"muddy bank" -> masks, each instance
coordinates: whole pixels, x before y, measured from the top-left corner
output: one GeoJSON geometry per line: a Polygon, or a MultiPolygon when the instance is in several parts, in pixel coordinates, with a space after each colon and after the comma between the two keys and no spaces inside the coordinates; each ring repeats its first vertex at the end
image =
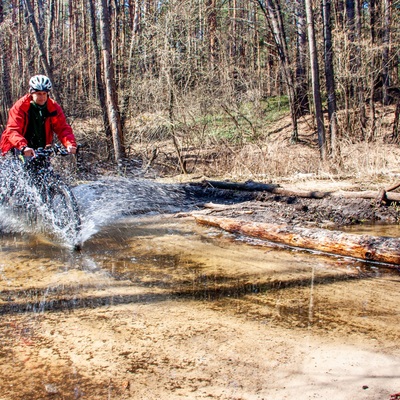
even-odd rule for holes
{"type": "MultiPolygon", "coordinates": [[[[306,198],[295,196],[288,196],[278,195],[264,191],[246,191],[211,188],[208,184],[203,182],[183,187],[195,198],[199,198],[199,207],[204,207],[206,213],[219,216],[242,219],[248,221],[254,221],[281,224],[289,224],[295,226],[339,228],[345,226],[365,224],[397,224],[400,220],[400,208],[397,203],[377,204],[376,199],[348,198],[337,196],[330,196],[323,198],[306,198]]],[[[330,188],[322,182],[315,182],[314,186],[315,190],[330,188]]],[[[352,187],[346,190],[351,191],[352,187]]]]}

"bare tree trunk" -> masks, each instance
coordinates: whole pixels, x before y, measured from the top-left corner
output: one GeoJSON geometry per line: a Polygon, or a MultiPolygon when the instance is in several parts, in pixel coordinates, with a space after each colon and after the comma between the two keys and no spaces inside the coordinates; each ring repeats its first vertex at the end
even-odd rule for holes
{"type": "Polygon", "coordinates": [[[348,86],[347,90],[349,95],[350,101],[350,105],[354,97],[354,81],[355,77],[356,67],[354,63],[355,54],[354,50],[355,32],[355,12],[356,8],[355,3],[356,0],[345,0],[346,20],[346,24],[347,36],[349,43],[349,54],[348,52],[350,74],[348,82],[348,86]]]}
{"type": "Polygon", "coordinates": [[[400,108],[400,101],[398,98],[395,110],[392,133],[392,141],[397,144],[400,142],[399,137],[399,128],[400,108]]]}
{"type": "MultiPolygon", "coordinates": [[[[10,52],[9,38],[2,36],[0,39],[0,53],[1,75],[1,79],[3,86],[3,94],[4,92],[3,105],[4,109],[7,110],[12,106],[11,89],[11,80],[9,62],[9,57],[5,56],[10,52]]],[[[4,22],[3,9],[3,0],[0,0],[0,24],[4,22]]],[[[3,116],[6,117],[6,114],[3,116]]]]}
{"type": "Polygon", "coordinates": [[[106,90],[107,108],[109,124],[112,132],[115,159],[119,169],[125,154],[124,141],[117,100],[117,96],[114,75],[114,67],[111,53],[110,32],[110,18],[109,16],[107,0],[100,0],[100,25],[104,72],[104,79],[106,90]]]}
{"type": "MultiPolygon", "coordinates": [[[[359,115],[360,121],[360,126],[362,133],[362,138],[365,139],[366,135],[366,130],[367,122],[365,100],[365,92],[364,88],[365,82],[360,76],[356,76],[356,83],[358,98],[359,115]]],[[[356,70],[360,71],[362,67],[362,60],[360,44],[362,39],[361,8],[361,0],[355,0],[356,28],[355,26],[356,41],[357,43],[355,59],[356,70]]]]}
{"type": "MultiPolygon", "coordinates": [[[[11,92],[11,80],[9,64],[9,59],[6,55],[9,51],[10,46],[8,43],[10,38],[3,36],[0,39],[0,60],[1,76],[1,80],[3,87],[3,91],[2,106],[0,110],[0,132],[4,129],[6,124],[7,118],[7,114],[9,109],[12,105],[11,92]]],[[[4,20],[3,13],[3,0],[0,0],[0,24],[2,24],[4,20]]]]}
{"type": "Polygon", "coordinates": [[[50,66],[52,65],[52,53],[51,49],[53,36],[53,32],[54,12],[54,8],[55,8],[54,4],[54,0],[50,0],[49,9],[48,27],[47,32],[47,61],[50,66]]]}
{"type": "Polygon", "coordinates": [[[318,135],[318,140],[321,160],[326,160],[326,145],[325,130],[323,118],[321,94],[320,89],[320,81],[317,50],[315,36],[313,14],[311,0],[305,0],[306,12],[308,28],[308,35],[310,54],[311,71],[313,91],[314,104],[318,135]]]}
{"type": "Polygon", "coordinates": [[[90,12],[90,16],[91,34],[94,52],[95,62],[95,71],[97,87],[97,91],[99,99],[100,106],[102,111],[103,124],[107,140],[107,145],[111,148],[112,135],[109,122],[107,116],[107,108],[106,99],[101,70],[101,58],[98,43],[96,25],[95,9],[94,0],[88,0],[90,12]]]}
{"type": "Polygon", "coordinates": [[[337,121],[337,115],[335,87],[334,77],[333,58],[332,36],[331,29],[331,0],[322,0],[323,21],[324,33],[324,43],[325,73],[328,107],[330,142],[331,153],[333,158],[337,158],[339,150],[337,140],[337,132],[338,128],[337,121]]]}
{"type": "Polygon", "coordinates": [[[283,72],[284,79],[287,86],[290,108],[292,127],[291,141],[295,143],[298,141],[298,135],[297,116],[295,102],[296,95],[295,94],[294,79],[290,64],[289,55],[286,43],[283,21],[280,6],[278,2],[280,0],[267,0],[267,8],[264,7],[264,1],[258,0],[257,1],[266,18],[267,22],[270,26],[278,53],[283,72]]]}
{"type": "Polygon", "coordinates": [[[295,20],[297,32],[296,57],[296,104],[297,116],[302,116],[310,113],[310,106],[308,96],[308,80],[306,64],[307,62],[307,42],[306,19],[304,5],[304,0],[296,0],[295,5],[296,9],[295,16],[296,20],[295,20]]]}
{"type": "MultiPolygon", "coordinates": [[[[32,7],[29,0],[25,0],[25,4],[27,9],[28,15],[28,19],[31,24],[32,28],[39,51],[42,64],[46,74],[53,83],[54,79],[52,71],[48,63],[48,59],[46,53],[39,31],[38,26],[35,19],[32,7]]],[[[61,99],[59,93],[57,89],[53,87],[52,92],[56,101],[61,105],[61,99]]]]}
{"type": "Polygon", "coordinates": [[[343,84],[344,90],[343,90],[345,106],[346,126],[344,131],[350,131],[354,129],[352,122],[352,111],[354,107],[354,97],[355,79],[357,79],[358,70],[355,61],[355,14],[355,0],[338,0],[341,18],[340,19],[346,45],[341,47],[345,50],[343,56],[347,58],[345,61],[346,65],[343,77],[343,84]]]}
{"type": "MultiPolygon", "coordinates": [[[[173,89],[170,82],[170,90],[169,111],[170,129],[174,147],[178,158],[179,165],[183,174],[187,174],[186,166],[181,153],[177,139],[175,130],[174,111],[174,98],[173,89]]],[[[169,82],[170,80],[171,82],[171,77],[169,77],[169,82]]]]}
{"type": "Polygon", "coordinates": [[[207,0],[207,6],[206,10],[207,14],[208,29],[209,51],[209,55],[210,67],[212,71],[214,70],[216,65],[217,49],[217,41],[216,34],[217,22],[216,7],[215,0],[207,0]]]}
{"type": "MultiPolygon", "coordinates": [[[[373,51],[372,55],[371,68],[371,74],[370,85],[371,89],[370,98],[369,105],[370,103],[370,131],[367,140],[373,140],[375,136],[376,126],[375,101],[375,92],[377,79],[377,74],[376,67],[377,65],[375,51],[373,51]]],[[[370,0],[370,27],[371,43],[371,47],[374,49],[376,42],[376,4],[375,0],[370,0]]]]}
{"type": "Polygon", "coordinates": [[[38,13],[37,11],[38,17],[38,27],[40,36],[43,41],[44,36],[45,26],[45,16],[43,0],[37,0],[37,5],[38,13]]]}
{"type": "MultiPolygon", "coordinates": [[[[134,65],[137,60],[137,56],[134,57],[134,53],[137,48],[140,44],[140,34],[141,12],[141,8],[138,0],[134,0],[134,4],[130,6],[134,9],[131,14],[131,39],[129,49],[128,59],[128,63],[127,72],[129,78],[134,71],[134,65]]],[[[131,96],[131,90],[128,89],[132,86],[128,84],[127,90],[125,90],[125,94],[122,101],[121,112],[121,122],[122,128],[124,131],[127,118],[128,110],[130,102],[131,96]]]]}
{"type": "Polygon", "coordinates": [[[385,105],[389,104],[388,89],[390,85],[390,77],[389,73],[390,67],[389,55],[390,43],[390,36],[391,14],[391,10],[392,0],[383,0],[384,9],[383,14],[383,31],[382,40],[383,44],[382,57],[382,63],[383,97],[383,104],[385,105]]]}

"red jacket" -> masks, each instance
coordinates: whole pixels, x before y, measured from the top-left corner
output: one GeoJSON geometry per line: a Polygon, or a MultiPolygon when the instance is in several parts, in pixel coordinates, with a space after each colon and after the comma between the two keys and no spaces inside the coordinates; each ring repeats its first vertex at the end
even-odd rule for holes
{"type": "MultiPolygon", "coordinates": [[[[1,136],[0,143],[0,148],[3,155],[13,148],[21,149],[22,147],[27,146],[27,141],[24,136],[25,136],[28,124],[28,113],[32,99],[31,94],[26,94],[13,105],[9,112],[7,126],[1,136]]],[[[66,147],[71,146],[76,146],[75,138],[71,127],[67,122],[64,114],[59,104],[49,97],[47,103],[47,107],[49,115],[45,122],[46,144],[52,144],[54,132],[60,141],[66,147]]]]}

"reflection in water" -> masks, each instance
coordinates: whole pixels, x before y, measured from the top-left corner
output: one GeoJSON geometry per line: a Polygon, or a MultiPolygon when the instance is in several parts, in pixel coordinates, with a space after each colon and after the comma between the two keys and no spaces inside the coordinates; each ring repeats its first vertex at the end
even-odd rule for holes
{"type": "Polygon", "coordinates": [[[360,234],[364,234],[376,236],[391,237],[400,237],[400,225],[396,225],[374,224],[368,225],[357,225],[345,227],[344,226],[343,231],[351,233],[360,234]]]}

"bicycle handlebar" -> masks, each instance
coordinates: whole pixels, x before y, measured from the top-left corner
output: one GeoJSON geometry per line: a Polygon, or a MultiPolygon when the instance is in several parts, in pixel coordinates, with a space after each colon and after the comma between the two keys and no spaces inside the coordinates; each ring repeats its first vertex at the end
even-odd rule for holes
{"type": "MultiPolygon", "coordinates": [[[[71,154],[62,146],[58,144],[56,144],[51,146],[45,147],[46,148],[41,147],[35,150],[36,157],[45,157],[53,155],[57,155],[66,156],[71,154]]],[[[81,146],[79,143],[76,148],[76,152],[75,155],[77,155],[79,150],[81,146]]]]}

